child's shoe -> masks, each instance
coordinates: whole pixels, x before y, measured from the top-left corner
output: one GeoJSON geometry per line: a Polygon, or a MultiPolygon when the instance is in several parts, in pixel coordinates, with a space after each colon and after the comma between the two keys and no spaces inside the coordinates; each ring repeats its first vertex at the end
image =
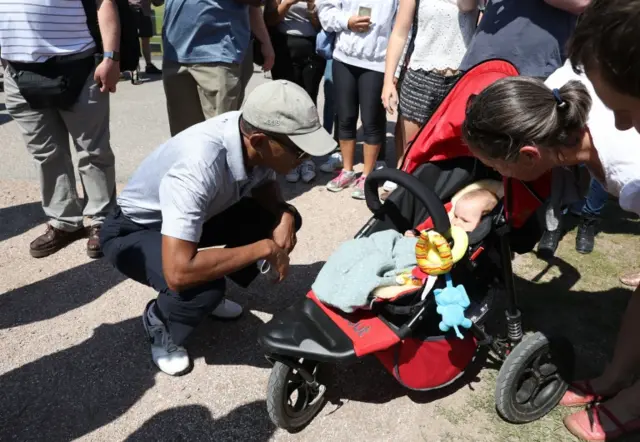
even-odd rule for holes
{"type": "Polygon", "coordinates": [[[326,173],[331,173],[335,172],[343,167],[343,160],[342,156],[340,152],[334,152],[327,160],[327,161],[320,166],[320,170],[326,173]]]}
{"type": "Polygon", "coordinates": [[[299,167],[300,175],[304,183],[308,183],[312,181],[316,176],[315,167],[315,163],[311,160],[305,160],[299,167]]]}
{"type": "Polygon", "coordinates": [[[300,166],[298,166],[290,171],[285,177],[286,181],[290,183],[295,183],[299,181],[300,179],[300,166]]]}

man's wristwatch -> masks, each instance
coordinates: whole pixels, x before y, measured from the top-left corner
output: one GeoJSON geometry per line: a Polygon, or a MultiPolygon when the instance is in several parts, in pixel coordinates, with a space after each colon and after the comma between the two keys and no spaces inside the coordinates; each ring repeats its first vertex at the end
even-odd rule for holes
{"type": "Polygon", "coordinates": [[[112,60],[115,61],[120,61],[120,53],[116,51],[105,51],[103,54],[103,58],[107,58],[112,60]]]}

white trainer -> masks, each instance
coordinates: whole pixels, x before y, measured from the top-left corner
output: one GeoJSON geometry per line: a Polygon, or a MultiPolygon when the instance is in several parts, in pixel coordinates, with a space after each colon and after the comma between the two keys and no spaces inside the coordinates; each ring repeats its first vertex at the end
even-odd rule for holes
{"type": "Polygon", "coordinates": [[[326,162],[320,165],[320,170],[326,173],[332,173],[342,169],[343,165],[343,160],[342,156],[340,152],[335,152],[328,158],[326,162]]]}
{"type": "Polygon", "coordinates": [[[396,190],[397,186],[396,182],[386,181],[383,186],[383,190],[387,192],[392,192],[392,191],[396,190]]]}
{"type": "Polygon", "coordinates": [[[243,312],[243,308],[237,303],[233,301],[224,298],[218,305],[211,313],[211,316],[216,319],[229,320],[236,319],[241,316],[243,312]]]}
{"type": "Polygon", "coordinates": [[[295,183],[299,181],[301,176],[301,166],[297,166],[297,167],[293,169],[287,174],[285,176],[286,181],[290,183],[295,183]]]}
{"type": "Polygon", "coordinates": [[[165,373],[172,376],[178,376],[187,373],[191,367],[191,361],[187,351],[184,347],[174,344],[168,331],[165,325],[156,315],[153,310],[156,301],[152,300],[147,305],[143,314],[143,325],[151,343],[151,352],[153,361],[160,370],[165,373]]]}
{"type": "Polygon", "coordinates": [[[315,167],[315,163],[311,160],[306,160],[299,166],[300,174],[301,178],[304,183],[308,183],[312,181],[316,176],[315,167]]]}

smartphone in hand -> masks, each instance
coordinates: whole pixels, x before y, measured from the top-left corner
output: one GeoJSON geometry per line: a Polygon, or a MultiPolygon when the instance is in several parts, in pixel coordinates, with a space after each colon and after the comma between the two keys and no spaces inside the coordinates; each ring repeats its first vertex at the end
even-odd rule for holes
{"type": "Polygon", "coordinates": [[[368,7],[360,6],[358,12],[358,16],[363,17],[371,17],[371,7],[368,7]]]}

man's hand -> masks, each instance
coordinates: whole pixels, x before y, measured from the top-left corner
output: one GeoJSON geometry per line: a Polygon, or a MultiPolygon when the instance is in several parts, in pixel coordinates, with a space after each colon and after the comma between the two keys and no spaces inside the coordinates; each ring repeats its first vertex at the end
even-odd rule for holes
{"type": "Polygon", "coordinates": [[[294,248],[297,242],[295,224],[295,219],[293,215],[287,212],[283,213],[280,221],[273,232],[273,238],[274,242],[288,254],[290,254],[294,248]]]}
{"type": "Polygon", "coordinates": [[[116,92],[116,87],[119,80],[120,72],[119,63],[108,58],[106,58],[95,68],[94,79],[100,88],[101,93],[108,91],[112,93],[116,92]]]}
{"type": "Polygon", "coordinates": [[[269,39],[265,42],[261,42],[260,46],[262,55],[263,55],[264,61],[262,68],[264,72],[270,71],[274,65],[275,59],[275,53],[271,42],[269,39]]]}
{"type": "Polygon", "coordinates": [[[290,260],[288,254],[285,249],[281,248],[275,241],[271,241],[271,252],[265,259],[271,266],[271,268],[277,271],[279,275],[278,282],[283,281],[287,277],[289,269],[290,260]]]}

